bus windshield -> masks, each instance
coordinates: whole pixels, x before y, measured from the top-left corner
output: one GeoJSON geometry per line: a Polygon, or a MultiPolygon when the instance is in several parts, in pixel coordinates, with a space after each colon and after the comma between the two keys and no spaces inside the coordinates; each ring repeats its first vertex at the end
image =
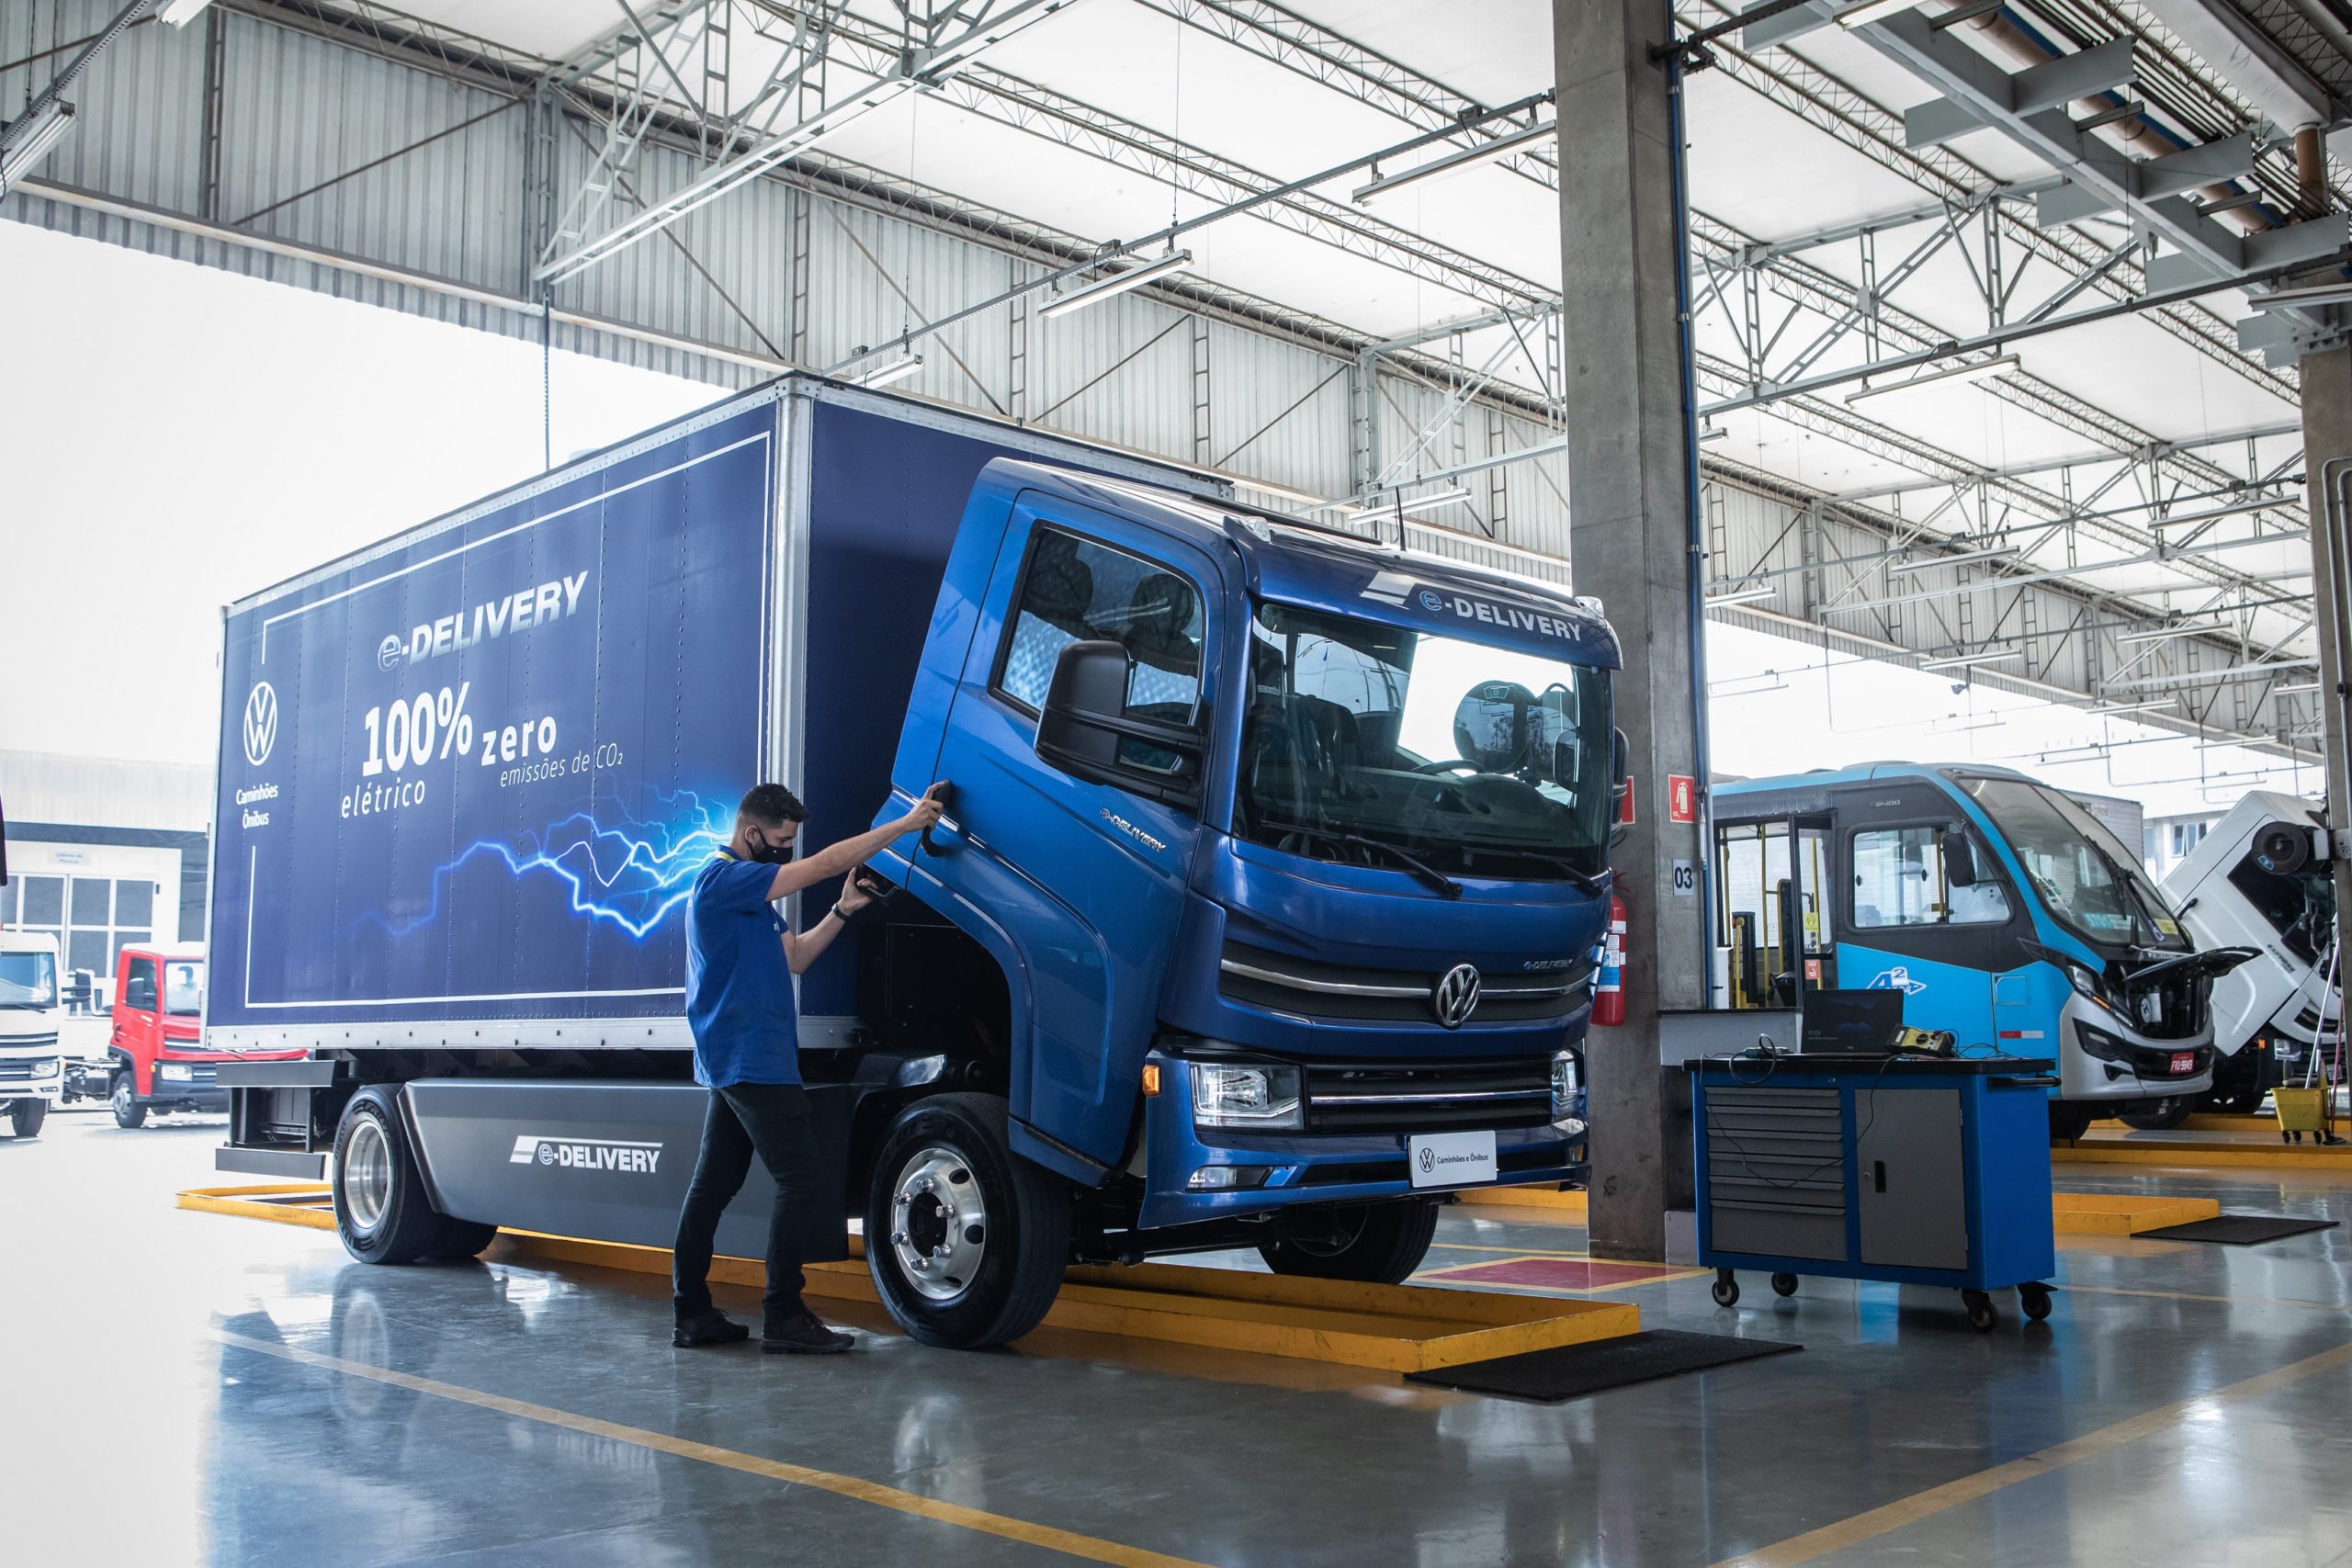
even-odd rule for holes
{"type": "Polygon", "coordinates": [[[1385,867],[1445,884],[1451,875],[1588,882],[1606,872],[1611,795],[1610,686],[1608,671],[1493,646],[1280,604],[1259,605],[1250,630],[1249,703],[1238,792],[1236,832],[1250,840],[1316,859],[1385,867]]]}
{"type": "Polygon", "coordinates": [[[2094,818],[2061,793],[2022,779],[1962,775],[1953,781],[1985,811],[2025,868],[2034,890],[2055,919],[2089,942],[2109,947],[2135,945],[2186,950],[2189,944],[2177,919],[2132,855],[2094,818]]]}

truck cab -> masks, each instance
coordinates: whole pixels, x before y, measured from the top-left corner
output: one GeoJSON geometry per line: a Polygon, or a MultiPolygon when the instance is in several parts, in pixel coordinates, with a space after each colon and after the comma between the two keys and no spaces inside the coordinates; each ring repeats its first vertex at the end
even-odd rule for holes
{"type": "Polygon", "coordinates": [[[57,944],[53,936],[0,929],[0,1103],[17,1138],[36,1136],[62,1089],[60,1021],[62,1015],[57,944]]]}
{"type": "Polygon", "coordinates": [[[202,1043],[200,1025],[206,973],[205,947],[196,943],[173,946],[125,946],[117,957],[109,1039],[102,1088],[93,1082],[88,1091],[104,1093],[118,1125],[127,1130],[141,1127],[150,1114],[225,1111],[228,1094],[216,1081],[220,1063],[256,1059],[283,1059],[300,1053],[258,1055],[207,1050],[202,1043]]]}

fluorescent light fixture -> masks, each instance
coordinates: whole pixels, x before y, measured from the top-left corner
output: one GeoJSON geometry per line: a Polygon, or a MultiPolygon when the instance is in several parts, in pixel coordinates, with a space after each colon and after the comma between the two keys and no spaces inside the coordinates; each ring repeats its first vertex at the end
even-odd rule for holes
{"type": "Polygon", "coordinates": [[[1974,363],[1917,375],[1902,381],[1864,388],[1846,396],[1844,400],[1849,405],[1873,398],[1935,384],[1970,382],[2019,369],[2021,362],[2018,355],[2010,354],[1974,363]]]}
{"type": "Polygon", "coordinates": [[[1923,671],[1938,671],[1951,669],[1968,668],[2021,658],[2021,650],[2008,650],[1960,655],[1924,660],[1918,667],[1923,671]]]}
{"type": "Polygon", "coordinates": [[[30,172],[73,125],[76,111],[73,105],[61,99],[53,102],[26,131],[20,132],[16,141],[0,152],[0,195],[4,195],[19,180],[30,172]]]}
{"type": "Polygon", "coordinates": [[[1931,558],[1922,560],[1890,564],[1887,569],[1889,574],[1906,573],[1950,566],[2015,558],[2018,552],[2013,546],[1983,549],[1931,558]]]}
{"type": "Polygon", "coordinates": [[[2352,281],[2346,281],[2282,289],[2249,296],[2249,302],[2253,309],[2262,310],[2301,308],[2352,303],[2352,281]]]}
{"type": "Polygon", "coordinates": [[[2283,686],[2274,687],[2272,695],[2278,696],[2315,693],[2321,689],[2321,682],[2313,681],[2283,686]]]}
{"type": "Polygon", "coordinates": [[[2093,716],[2113,716],[2173,708],[2176,705],[2175,699],[2168,698],[2131,704],[2093,706],[2086,711],[2093,716]]]}
{"type": "Polygon", "coordinates": [[[1173,252],[1131,269],[1097,281],[1068,294],[1049,297],[1038,311],[1044,317],[1058,316],[1114,297],[1159,278],[1190,268],[1193,262],[1191,251],[1173,252]]]}
{"type": "Polygon", "coordinates": [[[1370,513],[1385,515],[1411,514],[1471,499],[1472,492],[1466,488],[1457,487],[1404,501],[1399,505],[1393,495],[1387,501],[1374,501],[1363,503],[1362,510],[1370,513]]]}
{"type": "Polygon", "coordinates": [[[878,388],[889,385],[911,376],[922,367],[924,361],[922,355],[909,355],[852,378],[856,384],[869,388],[878,388]]]}
{"type": "Polygon", "coordinates": [[[1778,591],[1769,586],[1753,586],[1706,597],[1702,603],[1710,608],[1756,602],[1775,597],[1778,591]]]}
{"type": "Polygon", "coordinates": [[[1701,426],[1695,438],[1700,443],[1707,443],[1726,437],[1730,434],[1727,427],[1713,424],[1701,426]]]}
{"type": "Polygon", "coordinates": [[[2196,512],[2153,519],[2152,525],[2157,528],[2186,525],[2293,504],[2290,500],[2277,498],[2256,498],[2233,502],[2196,512]]]}
{"type": "Polygon", "coordinates": [[[1840,26],[1847,28],[1857,28],[1901,12],[1915,9],[1920,0],[1862,0],[1862,3],[1838,13],[1836,19],[1840,26]]]}
{"type": "Polygon", "coordinates": [[[164,0],[156,14],[161,22],[176,27],[184,26],[207,9],[212,0],[164,0]]]}
{"type": "Polygon", "coordinates": [[[1356,189],[1351,197],[1360,205],[1410,185],[1450,176],[1462,171],[1485,165],[1556,134],[1556,125],[1548,122],[1493,140],[1473,148],[1457,151],[1393,175],[1377,177],[1366,185],[1356,189]]]}
{"type": "Polygon", "coordinates": [[[2216,626],[2181,626],[2148,631],[2121,635],[2115,639],[2119,645],[2134,645],[2175,639],[2185,637],[2211,634],[2219,630],[2216,626]]]}

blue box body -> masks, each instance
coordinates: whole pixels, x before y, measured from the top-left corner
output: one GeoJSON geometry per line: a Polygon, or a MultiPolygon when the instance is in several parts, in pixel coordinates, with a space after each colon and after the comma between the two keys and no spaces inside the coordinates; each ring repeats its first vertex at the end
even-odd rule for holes
{"type": "Polygon", "coordinates": [[[1905,1061],[1885,1068],[1878,1059],[1840,1063],[1782,1057],[1769,1066],[1775,1086],[1837,1089],[1840,1113],[1846,1231],[1845,1258],[1827,1259],[1722,1251],[1713,1246],[1706,1096],[1711,1089],[1758,1087],[1767,1063],[1713,1059],[1691,1065],[1700,1264],[1708,1268],[1891,1281],[1987,1291],[2047,1280],[2054,1270],[2054,1234],[2045,1088],[2034,1080],[2047,1062],[2015,1061],[1985,1072],[1986,1063],[1905,1061]],[[1864,1264],[1862,1258],[1856,1093],[1939,1090],[1959,1090],[1968,1268],[1957,1270],[1864,1264]]]}

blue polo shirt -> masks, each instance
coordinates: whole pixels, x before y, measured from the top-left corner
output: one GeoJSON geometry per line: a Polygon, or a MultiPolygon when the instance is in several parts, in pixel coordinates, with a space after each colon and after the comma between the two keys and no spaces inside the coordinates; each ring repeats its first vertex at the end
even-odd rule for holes
{"type": "Polygon", "coordinates": [[[687,906],[686,1016],[695,1040],[695,1077],[699,1084],[718,1089],[740,1083],[798,1084],[797,995],[781,940],[787,926],[767,897],[777,868],[722,852],[697,875],[687,906]]]}

